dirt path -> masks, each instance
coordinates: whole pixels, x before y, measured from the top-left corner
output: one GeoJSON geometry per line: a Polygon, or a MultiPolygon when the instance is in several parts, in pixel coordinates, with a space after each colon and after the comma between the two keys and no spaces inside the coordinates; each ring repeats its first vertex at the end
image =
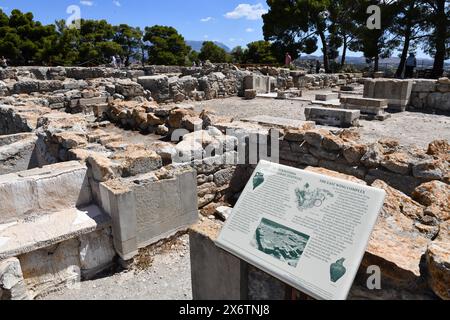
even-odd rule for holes
{"type": "Polygon", "coordinates": [[[152,261],[150,265],[142,271],[135,268],[131,271],[123,272],[112,275],[91,281],[86,281],[81,283],[78,288],[70,289],[64,289],[41,298],[41,300],[192,300],[189,247],[189,239],[188,235],[184,235],[164,250],[157,249],[155,253],[151,254],[152,261]]]}

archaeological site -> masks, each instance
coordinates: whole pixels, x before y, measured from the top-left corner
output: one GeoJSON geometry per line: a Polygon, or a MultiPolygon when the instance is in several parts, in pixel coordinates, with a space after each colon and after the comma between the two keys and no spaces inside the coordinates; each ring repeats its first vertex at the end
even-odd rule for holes
{"type": "MultiPolygon", "coordinates": [[[[2,57],[0,72],[0,300],[343,300],[450,300],[450,80],[445,70],[439,77],[395,77],[387,72],[374,70],[333,70],[300,65],[286,53],[286,65],[273,63],[210,62],[210,58],[194,64],[131,63],[113,64],[79,63],[9,63],[2,57]]],[[[7,52],[0,19],[0,55],[7,52]]]]}

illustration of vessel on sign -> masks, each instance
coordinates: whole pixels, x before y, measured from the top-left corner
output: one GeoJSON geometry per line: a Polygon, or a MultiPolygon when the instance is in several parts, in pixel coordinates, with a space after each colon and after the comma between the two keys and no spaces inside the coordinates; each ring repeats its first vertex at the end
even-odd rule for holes
{"type": "Polygon", "coordinates": [[[329,191],[325,189],[312,189],[307,182],[303,188],[297,188],[295,192],[296,194],[298,210],[302,211],[310,209],[317,207],[321,207],[327,199],[334,197],[334,195],[329,191]]]}
{"type": "Polygon", "coordinates": [[[253,180],[253,190],[254,190],[264,183],[265,180],[264,175],[263,173],[259,172],[257,172],[254,177],[253,180]]]}

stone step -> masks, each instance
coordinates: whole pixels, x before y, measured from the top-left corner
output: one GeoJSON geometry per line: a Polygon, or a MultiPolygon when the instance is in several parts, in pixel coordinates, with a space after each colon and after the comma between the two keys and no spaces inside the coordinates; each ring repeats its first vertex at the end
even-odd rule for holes
{"type": "Polygon", "coordinates": [[[388,107],[388,100],[382,99],[362,98],[348,97],[344,97],[340,99],[342,109],[343,108],[346,109],[356,110],[360,110],[362,114],[377,115],[382,115],[388,107]]]}
{"type": "Polygon", "coordinates": [[[92,205],[82,209],[70,208],[40,216],[34,219],[27,219],[0,225],[0,260],[5,259],[51,246],[58,243],[95,231],[100,227],[104,227],[110,223],[110,217],[95,205],[92,205]]]}
{"type": "Polygon", "coordinates": [[[334,126],[346,128],[358,125],[358,121],[361,115],[360,111],[356,110],[350,110],[333,108],[315,107],[306,107],[305,110],[305,116],[308,121],[313,121],[320,125],[334,126]]]}

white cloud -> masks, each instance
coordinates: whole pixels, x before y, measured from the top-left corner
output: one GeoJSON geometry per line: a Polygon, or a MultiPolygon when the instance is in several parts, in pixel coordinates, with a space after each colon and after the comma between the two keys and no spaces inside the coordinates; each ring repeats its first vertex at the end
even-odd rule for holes
{"type": "Polygon", "coordinates": [[[83,0],[79,2],[81,3],[79,4],[86,6],[93,6],[94,4],[94,2],[92,1],[83,0]]]}
{"type": "Polygon", "coordinates": [[[256,20],[260,19],[262,15],[268,12],[261,3],[259,3],[254,5],[246,4],[239,4],[233,11],[229,12],[224,15],[227,19],[238,19],[245,18],[248,20],[256,20]]]}
{"type": "Polygon", "coordinates": [[[208,22],[213,20],[213,18],[211,17],[208,17],[200,19],[201,22],[208,22]]]}
{"type": "Polygon", "coordinates": [[[121,7],[121,3],[117,0],[113,0],[113,4],[118,7],[121,7]]]}
{"type": "Polygon", "coordinates": [[[204,39],[208,39],[210,37],[208,35],[204,35],[204,39]]]}
{"type": "Polygon", "coordinates": [[[251,33],[255,31],[253,28],[247,28],[245,31],[249,33],[251,33]]]}

